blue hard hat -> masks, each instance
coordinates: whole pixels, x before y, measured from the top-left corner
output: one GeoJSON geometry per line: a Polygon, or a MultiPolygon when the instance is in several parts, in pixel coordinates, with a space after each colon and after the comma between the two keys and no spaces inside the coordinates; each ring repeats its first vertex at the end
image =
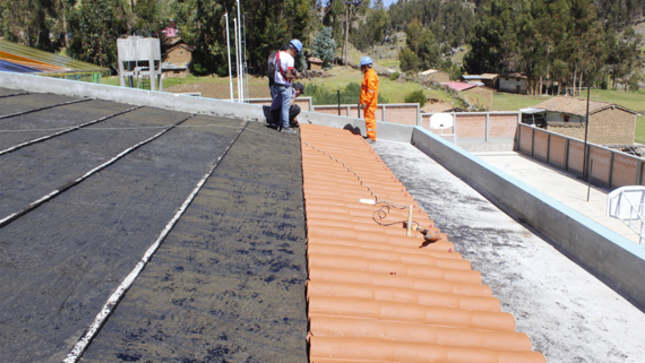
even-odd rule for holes
{"type": "Polygon", "coordinates": [[[301,52],[303,47],[301,42],[297,39],[294,39],[290,41],[290,44],[294,47],[295,47],[299,54],[301,52]]]}
{"type": "Polygon", "coordinates": [[[366,56],[362,58],[361,57],[360,66],[369,65],[373,63],[372,59],[368,56],[366,56]]]}

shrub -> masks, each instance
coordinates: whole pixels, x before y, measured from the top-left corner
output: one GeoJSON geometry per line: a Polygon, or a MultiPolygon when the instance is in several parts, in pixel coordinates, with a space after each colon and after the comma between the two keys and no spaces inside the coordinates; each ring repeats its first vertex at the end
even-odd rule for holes
{"type": "Polygon", "coordinates": [[[399,72],[395,72],[390,75],[390,79],[393,81],[396,81],[399,77],[400,76],[399,72]]]}
{"type": "Polygon", "coordinates": [[[405,103],[419,103],[420,107],[424,107],[426,100],[426,98],[422,90],[419,90],[408,93],[404,98],[405,103]]]}
{"type": "MultiPolygon", "coordinates": [[[[323,85],[311,84],[306,86],[306,95],[312,97],[312,103],[315,105],[321,105],[338,104],[338,95],[336,90],[330,90],[323,85]]],[[[342,104],[357,105],[359,100],[361,88],[360,84],[353,82],[348,84],[345,88],[340,90],[340,103],[342,104]]],[[[389,103],[386,98],[379,94],[378,99],[378,103],[380,104],[389,103]]]]}

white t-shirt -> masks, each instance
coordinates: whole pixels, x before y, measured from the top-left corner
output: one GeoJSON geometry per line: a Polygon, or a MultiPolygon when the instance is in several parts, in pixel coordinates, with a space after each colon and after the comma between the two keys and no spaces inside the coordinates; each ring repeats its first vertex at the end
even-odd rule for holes
{"type": "Polygon", "coordinates": [[[292,82],[284,78],[283,74],[280,70],[286,73],[288,69],[294,70],[294,58],[289,54],[281,50],[276,57],[275,74],[275,83],[290,86],[292,82]],[[279,65],[278,62],[278,55],[279,57],[279,65]]]}

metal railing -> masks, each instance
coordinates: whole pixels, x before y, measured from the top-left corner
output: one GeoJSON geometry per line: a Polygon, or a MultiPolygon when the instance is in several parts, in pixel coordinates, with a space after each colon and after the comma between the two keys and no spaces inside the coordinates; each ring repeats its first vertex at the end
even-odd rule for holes
{"type": "Polygon", "coordinates": [[[641,245],[644,238],[644,234],[645,220],[644,216],[645,208],[645,187],[639,186],[630,186],[619,188],[608,194],[607,209],[607,215],[620,220],[624,223],[633,231],[639,235],[639,245],[641,245]]]}

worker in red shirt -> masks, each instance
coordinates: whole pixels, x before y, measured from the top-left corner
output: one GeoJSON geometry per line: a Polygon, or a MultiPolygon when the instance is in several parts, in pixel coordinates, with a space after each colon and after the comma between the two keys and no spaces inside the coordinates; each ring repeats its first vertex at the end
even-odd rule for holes
{"type": "Polygon", "coordinates": [[[379,82],[377,74],[372,68],[372,59],[366,56],[361,59],[360,65],[364,75],[361,87],[360,101],[361,107],[364,113],[368,138],[374,143],[377,139],[377,128],[375,116],[375,112],[377,107],[378,93],[378,86],[379,82]]]}

